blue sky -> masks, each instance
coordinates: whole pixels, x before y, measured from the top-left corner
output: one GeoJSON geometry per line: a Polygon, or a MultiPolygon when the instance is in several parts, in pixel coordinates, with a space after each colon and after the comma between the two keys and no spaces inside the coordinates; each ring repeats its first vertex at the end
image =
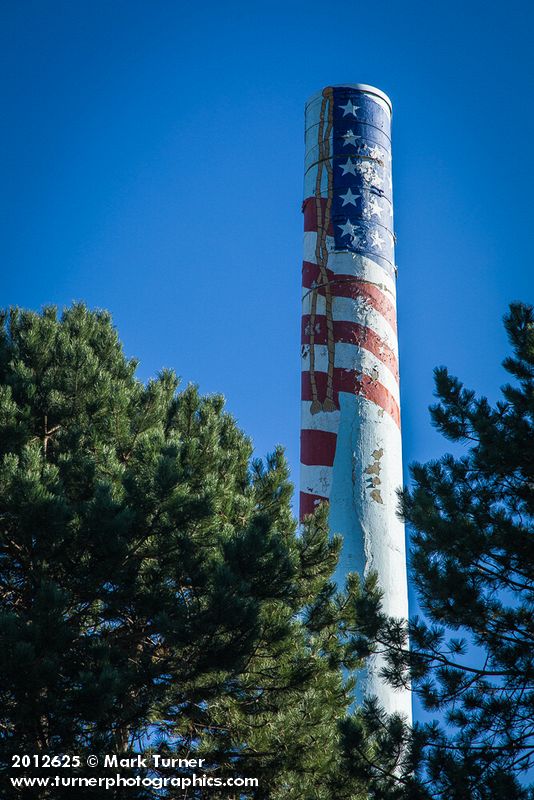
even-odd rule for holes
{"type": "Polygon", "coordinates": [[[167,365],[206,392],[224,392],[230,409],[262,454],[282,442],[298,479],[300,290],[302,223],[303,105],[308,96],[328,83],[367,82],[386,90],[394,104],[393,156],[397,251],[402,404],[405,463],[438,456],[445,446],[430,426],[427,408],[433,397],[432,367],[444,363],[473,387],[494,399],[505,375],[499,365],[507,350],[500,319],[511,299],[532,300],[532,206],[534,115],[532,106],[533,6],[514,0],[498,5],[479,2],[361,2],[181,3],[164,0],[27,1],[4,5],[0,72],[3,82],[1,247],[3,252],[2,303],[36,308],[83,299],[91,306],[111,309],[127,353],[141,358],[140,375],[144,379],[167,365]]]}

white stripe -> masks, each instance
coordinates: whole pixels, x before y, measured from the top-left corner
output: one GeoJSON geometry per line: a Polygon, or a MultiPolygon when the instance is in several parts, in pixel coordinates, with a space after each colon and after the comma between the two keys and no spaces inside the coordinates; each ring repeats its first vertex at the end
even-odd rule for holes
{"type": "MultiPolygon", "coordinates": [[[[354,322],[371,329],[398,358],[398,345],[396,332],[385,318],[372,306],[366,298],[359,297],[355,299],[342,297],[332,297],[332,313],[334,321],[341,321],[354,322]]],[[[302,311],[303,315],[310,315],[312,295],[309,289],[304,289],[303,307],[302,311]]],[[[316,315],[326,315],[326,301],[324,296],[317,294],[316,315]]]]}
{"type": "MultiPolygon", "coordinates": [[[[395,399],[398,404],[400,400],[398,383],[390,370],[370,352],[354,344],[342,343],[337,343],[335,347],[335,355],[334,366],[348,371],[361,373],[372,378],[383,385],[395,399]]],[[[316,345],[314,349],[315,357],[315,371],[327,373],[328,368],[328,350],[326,345],[316,345]]],[[[303,346],[302,371],[310,371],[309,346],[303,346]]]]}
{"type": "Polygon", "coordinates": [[[340,413],[338,410],[331,412],[320,412],[315,414],[311,414],[311,401],[302,401],[301,406],[301,429],[318,430],[333,433],[337,433],[339,422],[339,417],[340,413]]]}
{"type": "Polygon", "coordinates": [[[301,464],[300,471],[300,488],[302,492],[318,495],[322,497],[329,498],[331,490],[333,468],[325,466],[312,466],[301,464]]]}
{"type": "MultiPolygon", "coordinates": [[[[395,399],[398,404],[400,403],[399,386],[396,378],[390,369],[372,353],[356,344],[344,343],[336,343],[335,350],[334,367],[353,372],[357,372],[370,377],[383,385],[395,399]]],[[[327,372],[328,366],[328,349],[326,345],[315,345],[315,369],[319,372],[327,372]]],[[[309,348],[307,348],[307,355],[302,358],[303,371],[309,371],[309,348]]]]}
{"type": "MultiPolygon", "coordinates": [[[[331,168],[333,164],[332,155],[332,136],[327,140],[330,144],[330,155],[326,160],[324,157],[320,159],[320,147],[318,143],[318,126],[309,127],[305,132],[304,184],[304,199],[315,194],[315,183],[317,175],[318,164],[320,160],[328,162],[331,168]],[[312,191],[309,190],[313,187],[312,191]]],[[[326,165],[323,170],[323,173],[327,173],[326,165]]]]}
{"type": "MultiPolygon", "coordinates": [[[[305,199],[311,197],[310,202],[314,202],[315,198],[317,175],[318,169],[317,164],[310,165],[312,166],[305,167],[303,193],[305,199]]],[[[327,197],[329,189],[328,184],[328,172],[326,168],[322,170],[320,190],[321,197],[327,197]]]]}
{"type": "MultiPolygon", "coordinates": [[[[351,275],[365,280],[375,285],[383,291],[391,302],[395,303],[396,293],[395,281],[382,266],[368,257],[360,254],[348,252],[334,252],[334,240],[333,236],[327,236],[326,242],[329,253],[327,268],[336,274],[351,275]]],[[[304,253],[304,260],[316,264],[317,262],[315,253],[317,234],[309,231],[304,233],[303,249],[304,253]]]]}

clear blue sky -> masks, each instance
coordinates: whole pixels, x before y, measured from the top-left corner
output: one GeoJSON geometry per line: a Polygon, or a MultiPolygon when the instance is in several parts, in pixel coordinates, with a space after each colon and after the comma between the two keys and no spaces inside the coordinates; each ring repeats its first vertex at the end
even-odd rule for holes
{"type": "Polygon", "coordinates": [[[330,83],[367,82],[386,90],[394,103],[394,192],[396,215],[402,403],[405,463],[437,456],[444,446],[428,421],[433,366],[443,364],[493,399],[505,375],[499,366],[507,347],[500,320],[510,299],[532,300],[533,68],[533,5],[512,0],[497,5],[485,2],[224,2],[184,3],[168,0],[26,0],[3,3],[0,66],[2,83],[2,302],[39,309],[45,303],[67,304],[76,299],[111,310],[128,354],[140,357],[142,379],[168,365],[206,392],[223,391],[230,409],[262,454],[282,442],[298,481],[300,289],[302,222],[303,104],[308,95],[330,83]]]}

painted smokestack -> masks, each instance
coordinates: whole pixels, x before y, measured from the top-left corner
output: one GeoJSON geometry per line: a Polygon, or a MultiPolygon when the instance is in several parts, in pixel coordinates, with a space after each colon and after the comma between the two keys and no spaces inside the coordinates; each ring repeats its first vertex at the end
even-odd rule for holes
{"type": "MultiPolygon", "coordinates": [[[[330,529],[343,536],[344,544],[335,580],[342,586],[349,571],[365,576],[375,570],[384,596],[384,611],[396,617],[407,617],[408,611],[404,525],[396,518],[396,489],[402,485],[402,466],[393,220],[391,172],[391,103],[384,93],[368,85],[350,84],[326,88],[308,101],[305,112],[304,249],[303,277],[301,474],[300,514],[302,518],[324,500],[330,503],[330,529]]],[[[409,691],[394,689],[379,679],[380,657],[372,657],[358,676],[357,700],[375,694],[388,712],[399,712],[411,719],[411,699],[409,691]]]]}

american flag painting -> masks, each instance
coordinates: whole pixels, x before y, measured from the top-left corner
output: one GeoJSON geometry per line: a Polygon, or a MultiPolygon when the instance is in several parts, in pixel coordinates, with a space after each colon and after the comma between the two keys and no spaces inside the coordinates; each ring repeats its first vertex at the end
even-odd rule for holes
{"type": "MultiPolygon", "coordinates": [[[[396,316],[396,288],[391,171],[391,103],[381,91],[361,84],[327,87],[307,102],[305,141],[303,302],[302,319],[302,394],[300,515],[302,519],[324,501],[329,503],[330,530],[343,535],[344,543],[336,578],[341,584],[350,571],[364,576],[375,570],[384,593],[384,609],[398,617],[407,616],[407,596],[404,528],[396,515],[396,489],[402,485],[399,376],[396,316]]],[[[389,711],[399,711],[410,717],[410,700],[408,692],[394,692],[379,680],[379,657],[359,677],[360,696],[375,694],[389,711]]]]}

